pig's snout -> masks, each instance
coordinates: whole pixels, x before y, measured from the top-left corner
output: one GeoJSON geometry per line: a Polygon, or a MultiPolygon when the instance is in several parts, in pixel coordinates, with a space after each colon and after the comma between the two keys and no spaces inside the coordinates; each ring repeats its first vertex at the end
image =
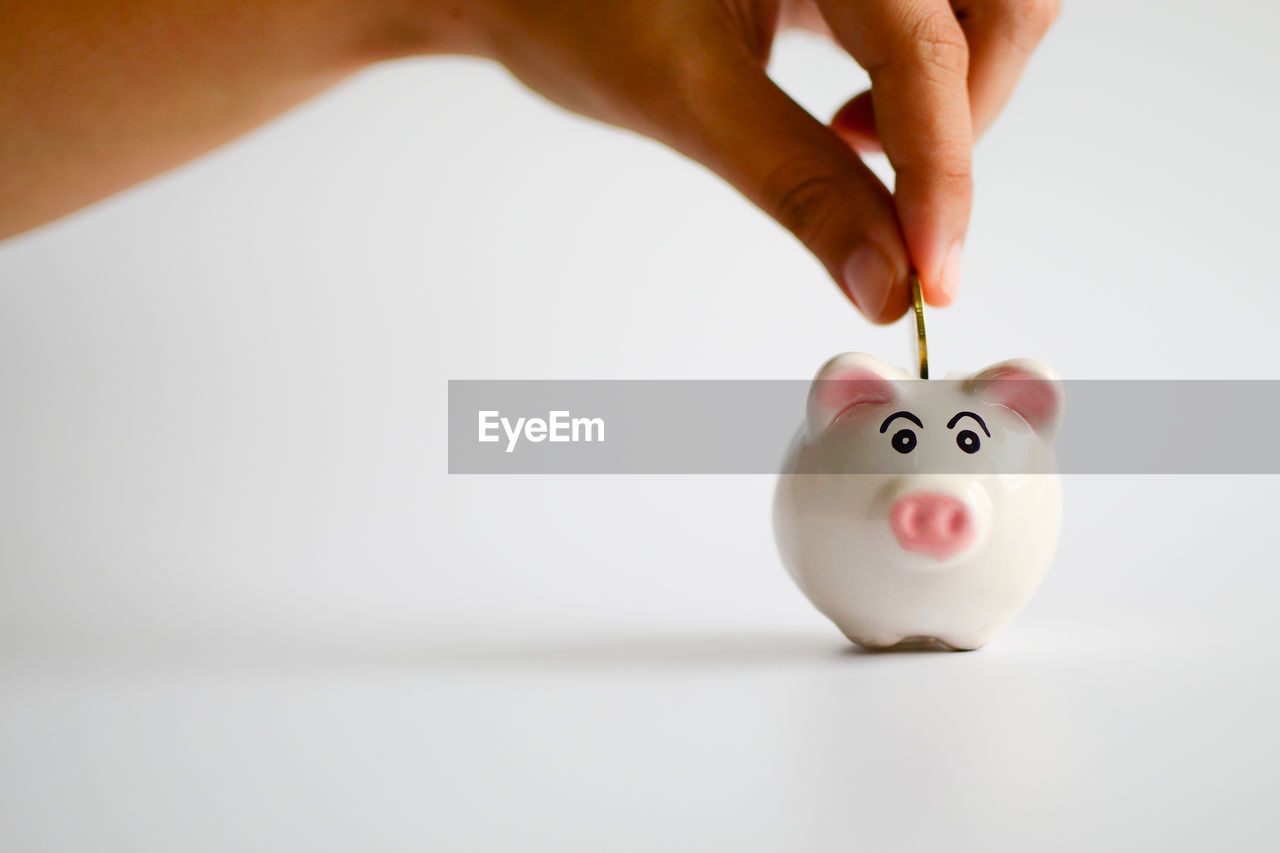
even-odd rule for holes
{"type": "Polygon", "coordinates": [[[973,514],[964,502],[952,496],[936,492],[915,492],[901,497],[894,502],[890,511],[890,526],[900,546],[907,551],[921,554],[940,560],[945,560],[959,553],[972,543],[976,534],[976,524],[973,514]]]}

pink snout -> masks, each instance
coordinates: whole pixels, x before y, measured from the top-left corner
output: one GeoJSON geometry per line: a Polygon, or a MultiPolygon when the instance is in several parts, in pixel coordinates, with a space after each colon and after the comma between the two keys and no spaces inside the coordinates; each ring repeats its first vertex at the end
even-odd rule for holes
{"type": "Polygon", "coordinates": [[[917,492],[898,499],[892,506],[890,512],[890,525],[899,544],[905,550],[944,560],[962,551],[975,539],[975,524],[973,516],[964,503],[955,497],[935,492],[917,492]]]}

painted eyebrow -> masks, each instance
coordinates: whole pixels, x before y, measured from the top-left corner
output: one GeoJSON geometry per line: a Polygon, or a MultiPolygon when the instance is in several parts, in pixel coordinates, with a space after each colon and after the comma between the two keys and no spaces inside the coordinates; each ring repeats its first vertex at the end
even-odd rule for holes
{"type": "Polygon", "coordinates": [[[895,419],[900,417],[905,418],[915,423],[918,427],[923,428],[921,420],[915,415],[907,411],[899,411],[888,416],[882,424],[879,431],[882,434],[886,432],[891,422],[895,419]]]}
{"type": "Polygon", "coordinates": [[[982,418],[975,413],[967,411],[961,411],[951,418],[947,425],[947,429],[953,429],[959,420],[963,417],[967,416],[975,420],[989,439],[991,434],[982,418]]]}

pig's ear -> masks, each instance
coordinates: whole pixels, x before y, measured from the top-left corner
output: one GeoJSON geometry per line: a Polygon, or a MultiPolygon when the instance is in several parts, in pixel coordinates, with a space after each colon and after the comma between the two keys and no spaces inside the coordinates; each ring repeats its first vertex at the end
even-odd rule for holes
{"type": "Polygon", "coordinates": [[[901,394],[897,381],[907,377],[871,356],[859,353],[847,353],[829,360],[818,373],[810,389],[807,406],[807,424],[810,436],[816,437],[844,412],[856,406],[892,403],[901,394]]]}
{"type": "Polygon", "coordinates": [[[1006,407],[1017,413],[1040,435],[1052,439],[1062,419],[1065,397],[1062,381],[1054,371],[1043,363],[1029,359],[1014,359],[994,365],[982,371],[967,381],[966,389],[985,401],[1006,407]]]}

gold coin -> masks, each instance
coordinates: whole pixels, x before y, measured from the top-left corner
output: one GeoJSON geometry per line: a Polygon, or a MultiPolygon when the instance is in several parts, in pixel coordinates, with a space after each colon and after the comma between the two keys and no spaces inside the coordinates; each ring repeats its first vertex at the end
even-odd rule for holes
{"type": "Polygon", "coordinates": [[[921,285],[917,274],[913,271],[910,276],[911,295],[915,318],[920,379],[928,379],[928,363],[927,340],[924,316],[924,309],[921,285]]]}

